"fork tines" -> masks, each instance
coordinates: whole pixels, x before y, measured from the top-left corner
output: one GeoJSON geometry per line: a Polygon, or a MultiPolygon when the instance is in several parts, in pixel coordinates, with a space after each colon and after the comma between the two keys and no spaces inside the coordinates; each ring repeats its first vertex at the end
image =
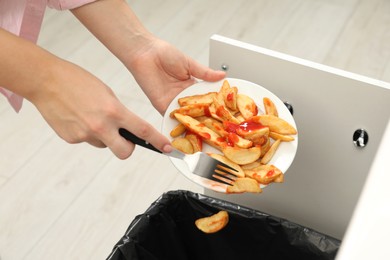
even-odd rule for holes
{"type": "Polygon", "coordinates": [[[229,185],[233,185],[234,181],[238,178],[235,175],[231,174],[231,169],[219,164],[218,164],[216,169],[213,171],[217,174],[213,174],[212,177],[224,183],[229,185]]]}

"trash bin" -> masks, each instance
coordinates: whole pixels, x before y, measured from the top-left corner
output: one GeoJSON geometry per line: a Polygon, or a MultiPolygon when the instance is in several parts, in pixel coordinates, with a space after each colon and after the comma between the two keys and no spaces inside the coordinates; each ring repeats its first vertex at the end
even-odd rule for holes
{"type": "Polygon", "coordinates": [[[237,260],[252,259],[314,260],[319,259],[334,259],[341,242],[336,239],[283,219],[232,203],[207,196],[187,191],[171,191],[164,194],[153,203],[144,214],[138,216],[132,221],[125,234],[115,246],[107,259],[112,260],[133,260],[144,259],[148,260],[167,259],[171,260],[178,259],[182,260],[233,259],[237,260]],[[214,214],[221,210],[226,210],[229,214],[229,223],[225,228],[214,234],[206,234],[197,229],[194,223],[196,219],[214,214]]]}

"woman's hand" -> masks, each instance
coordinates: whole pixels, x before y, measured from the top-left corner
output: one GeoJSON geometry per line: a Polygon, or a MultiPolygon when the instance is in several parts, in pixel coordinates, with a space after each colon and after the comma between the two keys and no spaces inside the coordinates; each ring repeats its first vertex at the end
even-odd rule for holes
{"type": "Polygon", "coordinates": [[[30,99],[38,109],[48,123],[62,139],[70,143],[74,143],[87,142],[92,145],[98,147],[109,147],[116,156],[121,159],[128,158],[132,153],[134,149],[134,144],[121,137],[118,132],[119,128],[124,128],[155,146],[162,151],[167,152],[171,150],[169,140],[161,134],[152,126],[127,109],[116,97],[112,91],[105,84],[88,72],[73,64],[63,61],[58,61],[55,65],[50,68],[48,72],[53,74],[53,81],[46,81],[37,94],[30,97],[30,99]]]}
{"type": "Polygon", "coordinates": [[[162,114],[164,113],[173,98],[184,89],[196,82],[195,78],[207,81],[217,81],[225,78],[225,73],[221,71],[215,71],[198,63],[175,48],[171,45],[159,39],[155,38],[154,40],[150,40],[149,44],[140,49],[134,54],[132,59],[126,64],[138,83],[150,100],[155,108],[162,114]]]}
{"type": "Polygon", "coordinates": [[[34,44],[5,31],[0,29],[0,42],[4,44],[0,50],[0,85],[26,98],[34,104],[48,123],[61,138],[70,143],[87,142],[97,147],[109,147],[118,158],[124,159],[130,156],[134,149],[134,145],[120,136],[118,130],[124,128],[141,138],[147,141],[157,148],[165,152],[170,152],[170,141],[149,124],[127,109],[116,97],[109,87],[93,75],[76,65],[58,58],[34,44]]]}
{"type": "Polygon", "coordinates": [[[123,62],[133,75],[156,109],[162,114],[164,113],[172,99],[181,91],[195,82],[195,78],[208,81],[216,81],[221,79],[225,76],[224,72],[212,70],[196,62],[192,59],[188,57],[171,45],[155,37],[147,31],[128,5],[125,1],[109,0],[104,1],[97,1],[72,10],[73,14],[117,57],[123,62]]]}
{"type": "MultiPolygon", "coordinates": [[[[134,145],[119,135],[118,130],[124,128],[166,153],[172,150],[169,140],[149,124],[130,111],[119,101],[111,90],[102,82],[91,74],[76,65],[58,58],[37,46],[0,29],[0,42],[4,44],[0,51],[0,84],[31,101],[38,109],[47,122],[61,138],[70,143],[87,142],[97,147],[109,147],[118,158],[124,159],[130,156],[134,149],[134,145]]],[[[195,82],[195,78],[211,81],[215,81],[223,78],[225,73],[214,71],[197,63],[167,43],[154,37],[145,30],[125,1],[111,0],[92,2],[72,11],[130,70],[154,106],[160,113],[164,113],[171,100],[182,90],[195,82]]]]}

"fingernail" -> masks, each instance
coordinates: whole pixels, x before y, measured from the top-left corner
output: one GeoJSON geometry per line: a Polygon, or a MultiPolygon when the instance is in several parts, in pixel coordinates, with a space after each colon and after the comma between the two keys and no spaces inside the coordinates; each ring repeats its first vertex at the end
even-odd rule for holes
{"type": "Polygon", "coordinates": [[[172,152],[173,149],[171,145],[168,144],[164,146],[163,149],[162,149],[164,153],[168,153],[172,152]]]}

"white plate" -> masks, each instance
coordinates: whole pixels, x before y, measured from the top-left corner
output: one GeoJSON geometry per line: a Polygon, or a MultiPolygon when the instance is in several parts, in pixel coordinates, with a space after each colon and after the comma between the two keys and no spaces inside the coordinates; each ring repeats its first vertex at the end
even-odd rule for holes
{"type": "MultiPolygon", "coordinates": [[[[279,117],[285,120],[297,129],[295,122],[291,114],[283,102],[278,97],[268,90],[254,83],[239,79],[231,78],[227,78],[230,85],[238,87],[238,93],[247,95],[253,98],[259,109],[259,115],[264,113],[263,97],[268,97],[273,101],[278,110],[279,117]]],[[[218,82],[199,82],[189,87],[183,91],[171,102],[163,119],[162,132],[164,135],[173,140],[170,136],[170,131],[178,124],[177,120],[170,118],[169,113],[175,109],[179,108],[178,99],[182,97],[198,94],[203,94],[214,91],[218,92],[222,85],[223,80],[218,82]]],[[[291,142],[282,142],[269,164],[272,164],[279,168],[285,174],[293,161],[297,150],[298,140],[298,135],[294,135],[295,140],[291,142]]],[[[219,192],[225,193],[227,185],[221,184],[201,177],[190,172],[187,167],[185,162],[181,160],[173,158],[170,158],[175,167],[185,176],[196,183],[206,188],[219,192]]],[[[203,148],[203,152],[221,153],[220,151],[204,143],[203,148]]]]}

